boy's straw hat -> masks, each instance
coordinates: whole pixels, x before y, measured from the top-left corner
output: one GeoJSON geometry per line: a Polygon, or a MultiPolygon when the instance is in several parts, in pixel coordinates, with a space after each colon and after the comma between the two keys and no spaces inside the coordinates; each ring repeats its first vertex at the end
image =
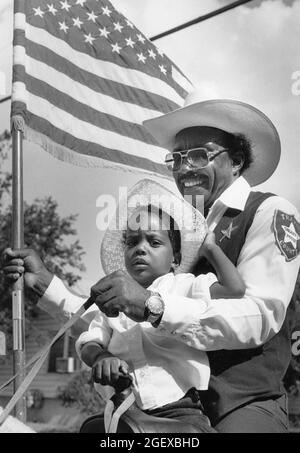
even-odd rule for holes
{"type": "Polygon", "coordinates": [[[176,195],[171,191],[158,183],[147,179],[143,179],[133,186],[126,196],[120,201],[115,214],[110,223],[104,235],[101,246],[100,254],[102,266],[105,273],[108,274],[120,269],[126,271],[124,257],[123,233],[127,228],[127,222],[130,217],[141,209],[152,205],[155,209],[160,207],[162,211],[173,218],[181,233],[181,263],[176,269],[176,273],[190,272],[192,268],[199,256],[199,250],[204,240],[207,233],[207,227],[205,219],[202,214],[189,203],[180,195],[176,195]]]}

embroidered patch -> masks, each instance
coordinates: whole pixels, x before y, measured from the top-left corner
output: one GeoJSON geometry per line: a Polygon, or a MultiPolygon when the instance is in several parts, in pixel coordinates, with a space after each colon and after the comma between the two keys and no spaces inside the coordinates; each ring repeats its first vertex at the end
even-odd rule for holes
{"type": "Polygon", "coordinates": [[[281,254],[284,256],[286,261],[290,261],[296,258],[299,253],[300,249],[300,223],[296,220],[294,215],[290,215],[283,212],[279,210],[276,210],[274,215],[273,224],[273,229],[275,238],[275,242],[280,250],[281,254]]]}
{"type": "Polygon", "coordinates": [[[233,221],[231,221],[231,222],[227,228],[228,229],[225,229],[221,230],[222,236],[219,240],[220,243],[224,238],[231,239],[231,235],[234,230],[238,228],[239,227],[235,226],[233,228],[233,221]]]}

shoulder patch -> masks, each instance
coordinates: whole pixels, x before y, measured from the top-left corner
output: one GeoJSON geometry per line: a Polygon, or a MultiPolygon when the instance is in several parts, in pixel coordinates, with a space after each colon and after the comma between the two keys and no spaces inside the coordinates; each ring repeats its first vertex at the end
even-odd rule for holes
{"type": "Polygon", "coordinates": [[[280,210],[275,210],[274,217],[272,227],[274,234],[275,238],[275,242],[286,261],[290,261],[296,258],[299,253],[300,249],[300,223],[296,219],[294,215],[287,214],[280,210]]]}

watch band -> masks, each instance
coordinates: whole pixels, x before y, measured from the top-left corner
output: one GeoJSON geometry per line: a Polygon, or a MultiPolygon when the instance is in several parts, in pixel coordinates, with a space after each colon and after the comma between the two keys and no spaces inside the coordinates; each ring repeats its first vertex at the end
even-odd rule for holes
{"type": "Polygon", "coordinates": [[[156,326],[158,325],[164,311],[164,303],[162,299],[160,294],[157,292],[151,291],[150,290],[151,294],[147,300],[146,298],[145,305],[145,315],[146,321],[151,323],[152,325],[156,326]],[[155,324],[158,322],[158,324],[156,325],[155,324]]]}

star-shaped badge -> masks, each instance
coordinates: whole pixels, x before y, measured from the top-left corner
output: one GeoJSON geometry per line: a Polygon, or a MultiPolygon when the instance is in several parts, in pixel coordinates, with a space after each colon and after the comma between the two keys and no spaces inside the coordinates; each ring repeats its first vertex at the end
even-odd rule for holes
{"type": "Polygon", "coordinates": [[[231,239],[231,235],[234,230],[238,228],[237,226],[233,226],[233,221],[231,221],[231,222],[227,228],[228,229],[221,230],[222,235],[224,235],[220,238],[219,242],[221,242],[224,238],[231,239]]]}
{"type": "Polygon", "coordinates": [[[295,250],[296,248],[297,250],[297,242],[300,238],[296,231],[293,223],[291,222],[289,226],[289,227],[283,225],[282,227],[285,233],[285,235],[283,241],[286,243],[290,242],[295,250]]]}

